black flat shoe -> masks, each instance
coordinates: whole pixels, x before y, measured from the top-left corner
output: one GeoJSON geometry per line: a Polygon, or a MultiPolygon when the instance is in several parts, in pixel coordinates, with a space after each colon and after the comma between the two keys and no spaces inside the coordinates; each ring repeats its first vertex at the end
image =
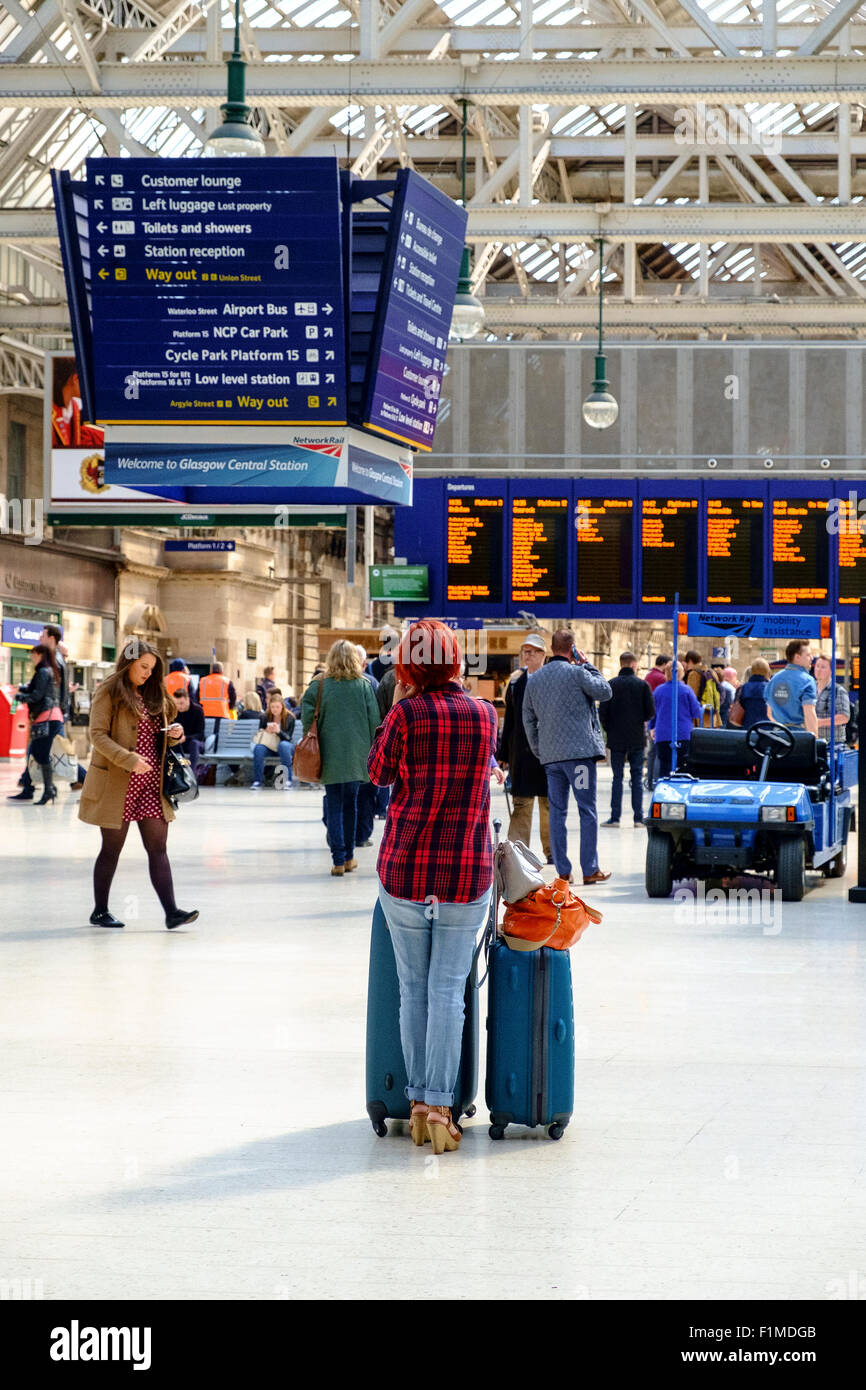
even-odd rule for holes
{"type": "Polygon", "coordinates": [[[123,928],[125,924],[114,916],[108,910],[100,911],[94,910],[90,917],[89,921],[91,925],[104,928],[123,928]]]}
{"type": "Polygon", "coordinates": [[[175,912],[166,916],[165,922],[167,929],[172,930],[180,926],[188,924],[194,921],[198,918],[199,914],[198,910],[185,911],[183,910],[176,910],[175,912]]]}

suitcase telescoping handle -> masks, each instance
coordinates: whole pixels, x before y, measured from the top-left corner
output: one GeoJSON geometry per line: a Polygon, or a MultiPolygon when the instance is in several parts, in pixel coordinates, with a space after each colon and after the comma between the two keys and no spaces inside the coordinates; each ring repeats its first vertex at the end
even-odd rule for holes
{"type": "MultiPolygon", "coordinates": [[[[470,977],[473,988],[479,990],[485,981],[489,972],[489,954],[495,939],[498,916],[499,901],[496,876],[494,872],[490,909],[487,922],[473,956],[470,977]],[[479,981],[478,974],[478,962],[482,951],[484,952],[486,969],[483,977],[479,981]]],[[[497,817],[493,822],[494,840],[494,861],[496,848],[498,844],[502,826],[500,821],[497,817]]]]}

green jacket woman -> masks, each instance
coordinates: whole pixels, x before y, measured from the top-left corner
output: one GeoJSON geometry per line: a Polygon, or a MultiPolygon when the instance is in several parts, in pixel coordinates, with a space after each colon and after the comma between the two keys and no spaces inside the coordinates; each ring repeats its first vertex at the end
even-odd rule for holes
{"type": "Polygon", "coordinates": [[[347,640],[337,640],[329,650],[324,676],[313,680],[303,696],[301,707],[303,733],[307,734],[313,721],[317,699],[321,695],[317,725],[322,761],[321,781],[325,787],[326,799],[325,813],[333,862],[332,876],[341,876],[357,867],[354,858],[358,788],[368,780],[367,760],[380,720],[378,707],[372,684],[365,676],[360,650],[347,640]]]}

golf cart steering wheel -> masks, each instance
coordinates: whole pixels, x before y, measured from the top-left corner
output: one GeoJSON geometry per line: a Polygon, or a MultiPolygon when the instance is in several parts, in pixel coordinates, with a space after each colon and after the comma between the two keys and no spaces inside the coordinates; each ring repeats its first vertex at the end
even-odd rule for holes
{"type": "Polygon", "coordinates": [[[749,727],[746,734],[746,746],[760,756],[775,761],[787,756],[795,744],[794,733],[786,726],[777,724],[770,720],[761,720],[749,727]]]}

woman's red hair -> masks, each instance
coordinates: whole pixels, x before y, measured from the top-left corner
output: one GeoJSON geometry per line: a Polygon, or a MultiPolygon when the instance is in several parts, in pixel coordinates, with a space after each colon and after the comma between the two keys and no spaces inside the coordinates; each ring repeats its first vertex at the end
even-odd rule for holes
{"type": "Polygon", "coordinates": [[[396,678],[405,686],[414,686],[419,693],[431,689],[440,688],[458,677],[462,659],[460,647],[452,630],[439,620],[423,619],[411,625],[402,638],[395,663],[396,678]]]}

